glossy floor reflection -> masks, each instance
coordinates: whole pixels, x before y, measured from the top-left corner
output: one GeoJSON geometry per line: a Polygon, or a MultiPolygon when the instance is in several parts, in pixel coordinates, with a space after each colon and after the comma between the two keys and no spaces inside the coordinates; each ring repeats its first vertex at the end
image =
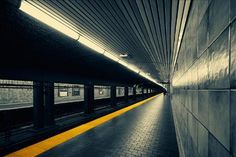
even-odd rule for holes
{"type": "Polygon", "coordinates": [[[169,99],[167,96],[159,95],[159,96],[151,100],[145,104],[138,107],[101,125],[95,128],[64,143],[59,145],[52,149],[41,154],[40,157],[60,156],[61,157],[79,157],[77,156],[86,157],[90,157],[97,156],[95,157],[114,156],[144,156],[148,157],[155,156],[166,157],[164,156],[177,157],[178,155],[178,151],[175,133],[174,126],[169,99]]]}

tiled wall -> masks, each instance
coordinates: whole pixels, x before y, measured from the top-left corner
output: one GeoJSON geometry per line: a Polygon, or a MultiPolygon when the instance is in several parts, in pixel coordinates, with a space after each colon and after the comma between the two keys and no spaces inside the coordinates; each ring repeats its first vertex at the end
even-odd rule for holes
{"type": "Polygon", "coordinates": [[[110,98],[110,86],[95,86],[94,89],[94,99],[97,99],[110,98]]]}
{"type": "Polygon", "coordinates": [[[116,97],[120,97],[125,95],[124,91],[125,93],[124,88],[124,87],[116,87],[116,97]]]}
{"type": "Polygon", "coordinates": [[[54,83],[54,98],[55,104],[66,103],[72,102],[83,101],[84,99],[84,85],[80,84],[74,84],[58,83],[54,83]],[[66,89],[67,93],[68,91],[68,96],[62,97],[59,96],[59,88],[62,89],[66,89]],[[79,88],[79,95],[73,95],[73,88],[79,88]]]}
{"type": "Polygon", "coordinates": [[[192,157],[230,157],[228,156],[236,157],[236,70],[236,20],[233,19],[236,17],[236,0],[193,0],[190,13],[188,19],[187,27],[186,27],[177,63],[172,80],[171,94],[172,100],[172,107],[175,121],[176,129],[178,135],[179,147],[181,151],[181,156],[192,157]]]}
{"type": "Polygon", "coordinates": [[[17,104],[21,103],[22,104],[30,104],[32,103],[33,91],[32,86],[33,82],[32,81],[28,81],[10,80],[6,80],[0,79],[0,110],[2,105],[17,104]]]}
{"type": "MultiPolygon", "coordinates": [[[[20,107],[31,106],[33,105],[33,81],[28,81],[10,80],[6,80],[0,79],[0,111],[2,108],[6,108],[7,105],[11,105],[10,108],[14,106],[15,104],[18,108],[20,104],[22,106],[20,107]]],[[[84,101],[84,85],[78,84],[57,83],[55,83],[54,86],[54,96],[55,104],[69,103],[74,102],[80,101],[84,101]],[[68,96],[59,96],[59,90],[58,92],[59,87],[64,89],[68,92],[68,96]],[[73,88],[79,88],[80,94],[78,95],[73,95],[73,88]]],[[[97,84],[94,88],[94,99],[99,99],[110,98],[110,87],[108,86],[97,86],[97,84]]],[[[124,87],[119,87],[123,89],[119,96],[124,96],[124,87]]]]}

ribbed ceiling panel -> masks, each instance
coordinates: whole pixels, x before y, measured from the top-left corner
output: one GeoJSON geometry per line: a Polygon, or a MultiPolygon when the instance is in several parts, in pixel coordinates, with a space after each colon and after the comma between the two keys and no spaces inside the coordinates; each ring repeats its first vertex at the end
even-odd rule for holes
{"type": "Polygon", "coordinates": [[[112,52],[117,55],[122,53],[126,53],[130,56],[126,60],[130,63],[137,65],[138,67],[151,74],[153,78],[156,78],[161,81],[168,81],[170,76],[170,69],[174,59],[178,52],[172,53],[178,42],[180,31],[183,24],[181,23],[183,14],[185,9],[184,5],[186,0],[160,0],[36,0],[38,1],[28,0],[26,1],[53,16],[58,20],[88,39],[92,41],[108,51],[112,52]]]}

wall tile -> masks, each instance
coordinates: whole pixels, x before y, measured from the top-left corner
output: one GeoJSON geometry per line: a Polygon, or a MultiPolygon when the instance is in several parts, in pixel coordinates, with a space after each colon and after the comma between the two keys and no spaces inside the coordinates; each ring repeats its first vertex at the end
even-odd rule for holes
{"type": "Polygon", "coordinates": [[[198,6],[198,17],[199,21],[198,19],[199,23],[201,22],[204,15],[205,14],[208,7],[209,2],[208,1],[210,0],[197,0],[199,8],[198,6]]]}
{"type": "Polygon", "coordinates": [[[231,0],[230,3],[231,7],[230,5],[231,11],[231,19],[235,18],[236,14],[236,1],[235,0],[231,0]]]}
{"type": "Polygon", "coordinates": [[[230,157],[230,153],[225,149],[223,145],[221,145],[210,133],[208,137],[209,142],[208,146],[209,152],[209,157],[230,157]]]}
{"type": "Polygon", "coordinates": [[[204,126],[208,128],[208,105],[209,107],[208,98],[208,91],[198,91],[198,114],[199,120],[204,126]]]}
{"type": "Polygon", "coordinates": [[[186,103],[186,108],[190,111],[192,111],[192,96],[191,98],[192,92],[190,91],[185,93],[187,94],[183,96],[187,97],[186,98],[186,102],[185,105],[186,103]]]}
{"type": "Polygon", "coordinates": [[[231,150],[234,156],[236,156],[236,91],[231,91],[230,96],[230,122],[231,122],[230,127],[230,131],[231,149],[233,150],[231,150]]]}
{"type": "Polygon", "coordinates": [[[208,112],[209,110],[209,128],[210,132],[223,144],[229,151],[230,147],[230,117],[229,95],[229,91],[209,91],[209,95],[208,99],[209,105],[208,112]]]}
{"type": "Polygon", "coordinates": [[[197,146],[194,145],[193,140],[190,136],[188,139],[188,146],[187,144],[188,149],[187,147],[186,157],[200,157],[200,156],[197,150],[197,146]]]}
{"type": "Polygon", "coordinates": [[[229,23],[229,1],[231,0],[212,0],[210,5],[209,8],[209,42],[211,43],[223,30],[229,23]]]}
{"type": "Polygon", "coordinates": [[[198,74],[198,85],[199,87],[197,88],[201,89],[205,89],[208,88],[209,84],[209,61],[210,61],[209,59],[208,50],[204,52],[199,60],[198,67],[197,76],[198,74]]]}
{"type": "Polygon", "coordinates": [[[201,21],[197,30],[197,31],[198,37],[197,35],[198,41],[198,55],[199,57],[201,53],[202,54],[207,47],[208,45],[208,11],[206,12],[205,13],[201,21]]]}
{"type": "Polygon", "coordinates": [[[208,130],[203,126],[199,123],[198,124],[198,151],[201,157],[208,157],[208,130]]]}
{"type": "MultiPolygon", "coordinates": [[[[189,36],[189,41],[188,39],[189,45],[189,49],[191,53],[191,59],[190,65],[194,62],[197,57],[197,35],[196,31],[198,26],[198,3],[197,1],[193,1],[193,5],[191,9],[191,13],[190,15],[191,17],[189,18],[192,18],[191,22],[187,23],[189,24],[190,31],[189,36]]],[[[188,52],[187,56],[189,56],[190,55],[188,52]]],[[[189,57],[188,58],[189,60],[189,57]]]]}
{"type": "Polygon", "coordinates": [[[188,116],[188,128],[189,134],[191,137],[194,147],[197,147],[197,126],[198,128],[197,123],[196,119],[192,116],[193,115],[189,113],[188,116]]]}
{"type": "Polygon", "coordinates": [[[194,116],[198,118],[198,92],[199,91],[196,90],[192,91],[192,112],[194,115],[194,116]]]}
{"type": "Polygon", "coordinates": [[[230,81],[230,86],[232,90],[232,88],[236,89],[236,21],[231,25],[231,29],[230,33],[231,31],[230,37],[231,35],[231,56],[230,71],[230,76],[231,74],[230,81]]]}
{"type": "Polygon", "coordinates": [[[217,40],[213,43],[209,49],[209,57],[210,61],[209,66],[209,88],[215,89],[215,88],[219,89],[220,88],[229,88],[229,52],[228,43],[229,31],[230,30],[226,29],[217,40]]]}

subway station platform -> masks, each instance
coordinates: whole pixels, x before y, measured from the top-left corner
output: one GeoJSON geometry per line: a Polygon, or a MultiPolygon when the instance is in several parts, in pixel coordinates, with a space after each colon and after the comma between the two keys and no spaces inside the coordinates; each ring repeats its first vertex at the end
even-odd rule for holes
{"type": "Polygon", "coordinates": [[[85,157],[90,157],[94,156],[98,157],[111,156],[136,156],[157,157],[178,157],[178,150],[174,125],[169,97],[162,94],[160,94],[137,103],[92,121],[40,142],[10,154],[7,156],[29,156],[52,157],[56,156],[71,157],[76,157],[80,156],[85,157]]]}
{"type": "Polygon", "coordinates": [[[124,157],[142,156],[147,157],[236,157],[236,0],[0,0],[0,31],[1,37],[0,88],[0,156],[23,157],[115,157],[119,156],[124,157]],[[159,93],[169,93],[164,95],[159,93]]]}

